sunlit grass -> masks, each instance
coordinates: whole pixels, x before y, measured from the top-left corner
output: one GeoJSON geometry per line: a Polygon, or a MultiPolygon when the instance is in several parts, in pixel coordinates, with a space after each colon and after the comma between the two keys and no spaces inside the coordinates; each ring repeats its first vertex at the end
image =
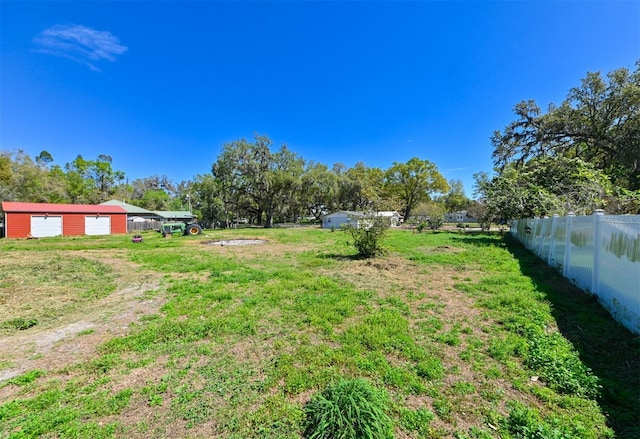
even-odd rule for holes
{"type": "MultiPolygon", "coordinates": [[[[15,386],[14,397],[0,402],[0,430],[18,436],[131,437],[164,436],[179,424],[183,436],[201,436],[203,431],[214,431],[223,438],[302,437],[310,434],[307,403],[340,380],[363,379],[386,394],[379,412],[387,414],[397,435],[420,438],[441,437],[519,437],[536,427],[544,437],[583,438],[624,437],[638,431],[631,418],[638,405],[637,393],[582,355],[584,347],[563,336],[564,314],[558,315],[558,307],[573,307],[594,320],[594,328],[613,323],[593,302],[574,304],[560,300],[565,284],[539,270],[540,276],[526,274],[525,265],[535,263],[513,243],[497,235],[391,232],[384,243],[394,264],[367,266],[369,278],[359,280],[358,263],[344,233],[317,229],[244,229],[206,232],[200,237],[174,237],[169,240],[150,234],[141,245],[121,239],[19,242],[4,247],[14,253],[39,245],[39,251],[56,253],[60,248],[115,248],[127,250],[122,256],[146,269],[165,275],[167,301],[158,313],[139,320],[125,336],[115,337],[100,346],[97,356],[67,369],[30,372],[0,386],[15,386]],[[275,251],[246,251],[207,247],[204,240],[248,238],[265,238],[275,251]],[[433,290],[428,283],[434,267],[448,276],[447,289],[433,290]],[[153,426],[143,419],[125,423],[127,410],[158,414],[153,426]],[[450,311],[449,295],[469,302],[469,310],[450,311]],[[421,276],[404,289],[409,264],[414,267],[411,276],[421,276]],[[123,387],[117,383],[129,376],[144,376],[123,387]],[[389,278],[398,285],[389,289],[389,278]]],[[[633,336],[617,328],[617,344],[632,345],[633,336]]],[[[328,417],[318,416],[319,424],[329,425],[328,417]]]]}

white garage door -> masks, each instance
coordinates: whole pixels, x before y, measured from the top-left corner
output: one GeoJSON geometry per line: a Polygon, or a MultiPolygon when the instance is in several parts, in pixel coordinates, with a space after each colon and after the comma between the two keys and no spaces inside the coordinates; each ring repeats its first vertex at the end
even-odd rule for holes
{"type": "Polygon", "coordinates": [[[31,216],[31,236],[36,237],[41,237],[62,236],[62,216],[31,216]]]}
{"type": "Polygon", "coordinates": [[[111,233],[110,216],[85,216],[85,235],[108,235],[111,233]]]}

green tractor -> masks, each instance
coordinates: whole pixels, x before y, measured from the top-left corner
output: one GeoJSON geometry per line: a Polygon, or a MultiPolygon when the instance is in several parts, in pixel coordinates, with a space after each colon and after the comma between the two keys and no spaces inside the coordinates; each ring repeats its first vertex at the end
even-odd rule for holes
{"type": "Polygon", "coordinates": [[[160,232],[161,232],[163,237],[176,234],[179,235],[198,235],[202,233],[202,228],[199,224],[195,223],[173,222],[166,222],[161,224],[160,232]]]}

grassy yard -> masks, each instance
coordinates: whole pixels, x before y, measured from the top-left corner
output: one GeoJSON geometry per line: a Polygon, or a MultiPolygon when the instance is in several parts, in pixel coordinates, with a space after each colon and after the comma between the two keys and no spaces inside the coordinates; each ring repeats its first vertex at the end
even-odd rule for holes
{"type": "Polygon", "coordinates": [[[384,243],[388,254],[371,260],[358,259],[346,233],[307,228],[261,230],[207,231],[201,236],[164,239],[157,233],[145,233],[143,244],[130,243],[130,236],[0,240],[0,376],[0,438],[56,437],[75,438],[162,438],[167,437],[302,438],[307,427],[309,401],[342,379],[356,378],[368,383],[383,404],[396,438],[640,438],[640,340],[612,320],[593,298],[580,292],[511,239],[495,234],[390,232],[384,243]],[[254,245],[219,245],[220,239],[262,239],[266,242],[254,245]]]}

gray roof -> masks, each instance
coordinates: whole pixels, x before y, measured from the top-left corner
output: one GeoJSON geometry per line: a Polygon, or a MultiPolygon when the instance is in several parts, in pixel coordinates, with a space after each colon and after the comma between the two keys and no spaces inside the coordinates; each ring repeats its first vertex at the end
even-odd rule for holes
{"type": "Polygon", "coordinates": [[[191,212],[187,211],[153,211],[153,213],[166,219],[177,218],[193,219],[193,215],[191,212]]]}
{"type": "Polygon", "coordinates": [[[103,205],[118,206],[123,208],[129,214],[142,214],[151,215],[155,213],[149,210],[133,205],[129,204],[125,202],[117,200],[110,200],[99,204],[103,205]]]}
{"type": "Polygon", "coordinates": [[[356,217],[381,216],[381,217],[400,216],[396,211],[380,211],[374,212],[352,211],[347,211],[341,210],[343,211],[337,211],[327,215],[324,217],[340,214],[346,214],[347,216],[356,217]]]}
{"type": "Polygon", "coordinates": [[[187,211],[152,211],[117,200],[110,200],[100,204],[103,205],[119,206],[125,209],[128,214],[145,215],[152,215],[160,217],[166,219],[193,219],[194,217],[191,212],[187,211]]]}

